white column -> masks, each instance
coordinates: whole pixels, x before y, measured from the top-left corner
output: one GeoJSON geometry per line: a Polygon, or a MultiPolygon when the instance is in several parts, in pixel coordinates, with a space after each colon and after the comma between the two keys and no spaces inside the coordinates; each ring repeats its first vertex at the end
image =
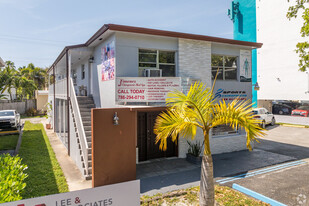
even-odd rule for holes
{"type": "Polygon", "coordinates": [[[65,126],[65,122],[66,124],[65,117],[65,111],[66,113],[65,106],[65,100],[62,100],[62,129],[63,127],[62,133],[63,131],[62,136],[63,142],[65,145],[66,147],[66,141],[65,126]]]}
{"type": "Polygon", "coordinates": [[[58,132],[61,136],[62,129],[61,120],[61,111],[62,113],[61,106],[61,99],[59,99],[58,102],[58,113],[57,118],[59,127],[58,125],[58,132]]]}

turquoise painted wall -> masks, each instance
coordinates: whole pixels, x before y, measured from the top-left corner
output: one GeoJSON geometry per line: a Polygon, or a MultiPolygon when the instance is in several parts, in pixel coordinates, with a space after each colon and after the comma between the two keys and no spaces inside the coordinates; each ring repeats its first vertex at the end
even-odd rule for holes
{"type": "MultiPolygon", "coordinates": [[[[256,29],[256,0],[234,0],[234,4],[235,3],[239,2],[239,11],[238,13],[235,17],[233,28],[234,39],[237,40],[256,42],[257,38],[256,37],[257,32],[256,29]]],[[[257,53],[256,49],[252,51],[252,85],[256,84],[257,78],[257,53]]],[[[252,92],[253,94],[252,99],[253,104],[254,102],[254,107],[258,106],[257,105],[257,92],[253,88],[252,92]]]]}

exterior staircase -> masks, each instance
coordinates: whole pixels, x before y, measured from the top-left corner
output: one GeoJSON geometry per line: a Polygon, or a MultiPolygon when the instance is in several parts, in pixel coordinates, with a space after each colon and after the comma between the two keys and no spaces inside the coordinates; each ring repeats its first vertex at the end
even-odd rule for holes
{"type": "MultiPolygon", "coordinates": [[[[87,141],[88,147],[89,147],[88,152],[88,173],[89,175],[85,177],[88,180],[92,178],[91,173],[92,175],[92,153],[91,149],[92,145],[91,132],[92,132],[91,127],[91,109],[96,107],[95,106],[95,105],[92,97],[88,96],[77,96],[77,100],[79,107],[85,133],[87,141]]],[[[83,167],[86,171],[86,166],[85,168],[83,157],[81,157],[82,159],[83,165],[83,167]]],[[[80,143],[78,138],[78,143],[79,145],[80,143]]],[[[78,148],[81,148],[80,144],[78,148]]],[[[86,173],[85,171],[84,176],[86,173]]]]}

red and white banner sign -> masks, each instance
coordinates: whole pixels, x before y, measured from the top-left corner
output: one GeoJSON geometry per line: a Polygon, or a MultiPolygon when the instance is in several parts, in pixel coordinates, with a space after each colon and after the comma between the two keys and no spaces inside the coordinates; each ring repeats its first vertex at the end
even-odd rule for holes
{"type": "Polygon", "coordinates": [[[165,102],[166,96],[168,92],[175,90],[181,90],[181,78],[179,77],[134,77],[121,77],[116,79],[117,80],[116,85],[116,101],[121,102],[165,102]]]}
{"type": "Polygon", "coordinates": [[[0,204],[2,206],[118,206],[122,205],[133,206],[140,205],[140,183],[139,179],[134,181],[126,182],[110,185],[98,187],[94,188],[59,194],[29,199],[19,201],[0,204]]]}

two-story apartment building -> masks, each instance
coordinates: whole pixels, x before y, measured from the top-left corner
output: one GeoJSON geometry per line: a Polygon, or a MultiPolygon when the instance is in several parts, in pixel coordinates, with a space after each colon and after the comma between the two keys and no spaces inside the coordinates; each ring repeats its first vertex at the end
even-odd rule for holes
{"type": "MultiPolygon", "coordinates": [[[[65,47],[49,70],[50,81],[49,92],[49,101],[53,106],[52,119],[54,130],[67,148],[69,154],[86,177],[91,177],[91,108],[112,108],[119,107],[144,108],[138,113],[137,123],[136,150],[137,162],[164,157],[174,157],[185,158],[188,146],[186,140],[180,138],[177,144],[170,142],[167,152],[160,152],[154,143],[153,124],[159,110],[165,106],[165,98],[168,91],[175,89],[179,89],[186,92],[193,82],[201,81],[211,88],[214,76],[219,67],[218,80],[215,86],[216,98],[229,101],[236,98],[251,99],[252,95],[251,68],[251,53],[252,49],[260,48],[263,44],[207,36],[159,30],[111,24],[107,24],[101,28],[84,44],[65,47]]],[[[226,125],[213,130],[211,140],[213,154],[241,150],[245,149],[245,132],[240,130],[234,131],[226,125]]],[[[203,135],[198,135],[197,139],[201,139],[203,135]]]]}

